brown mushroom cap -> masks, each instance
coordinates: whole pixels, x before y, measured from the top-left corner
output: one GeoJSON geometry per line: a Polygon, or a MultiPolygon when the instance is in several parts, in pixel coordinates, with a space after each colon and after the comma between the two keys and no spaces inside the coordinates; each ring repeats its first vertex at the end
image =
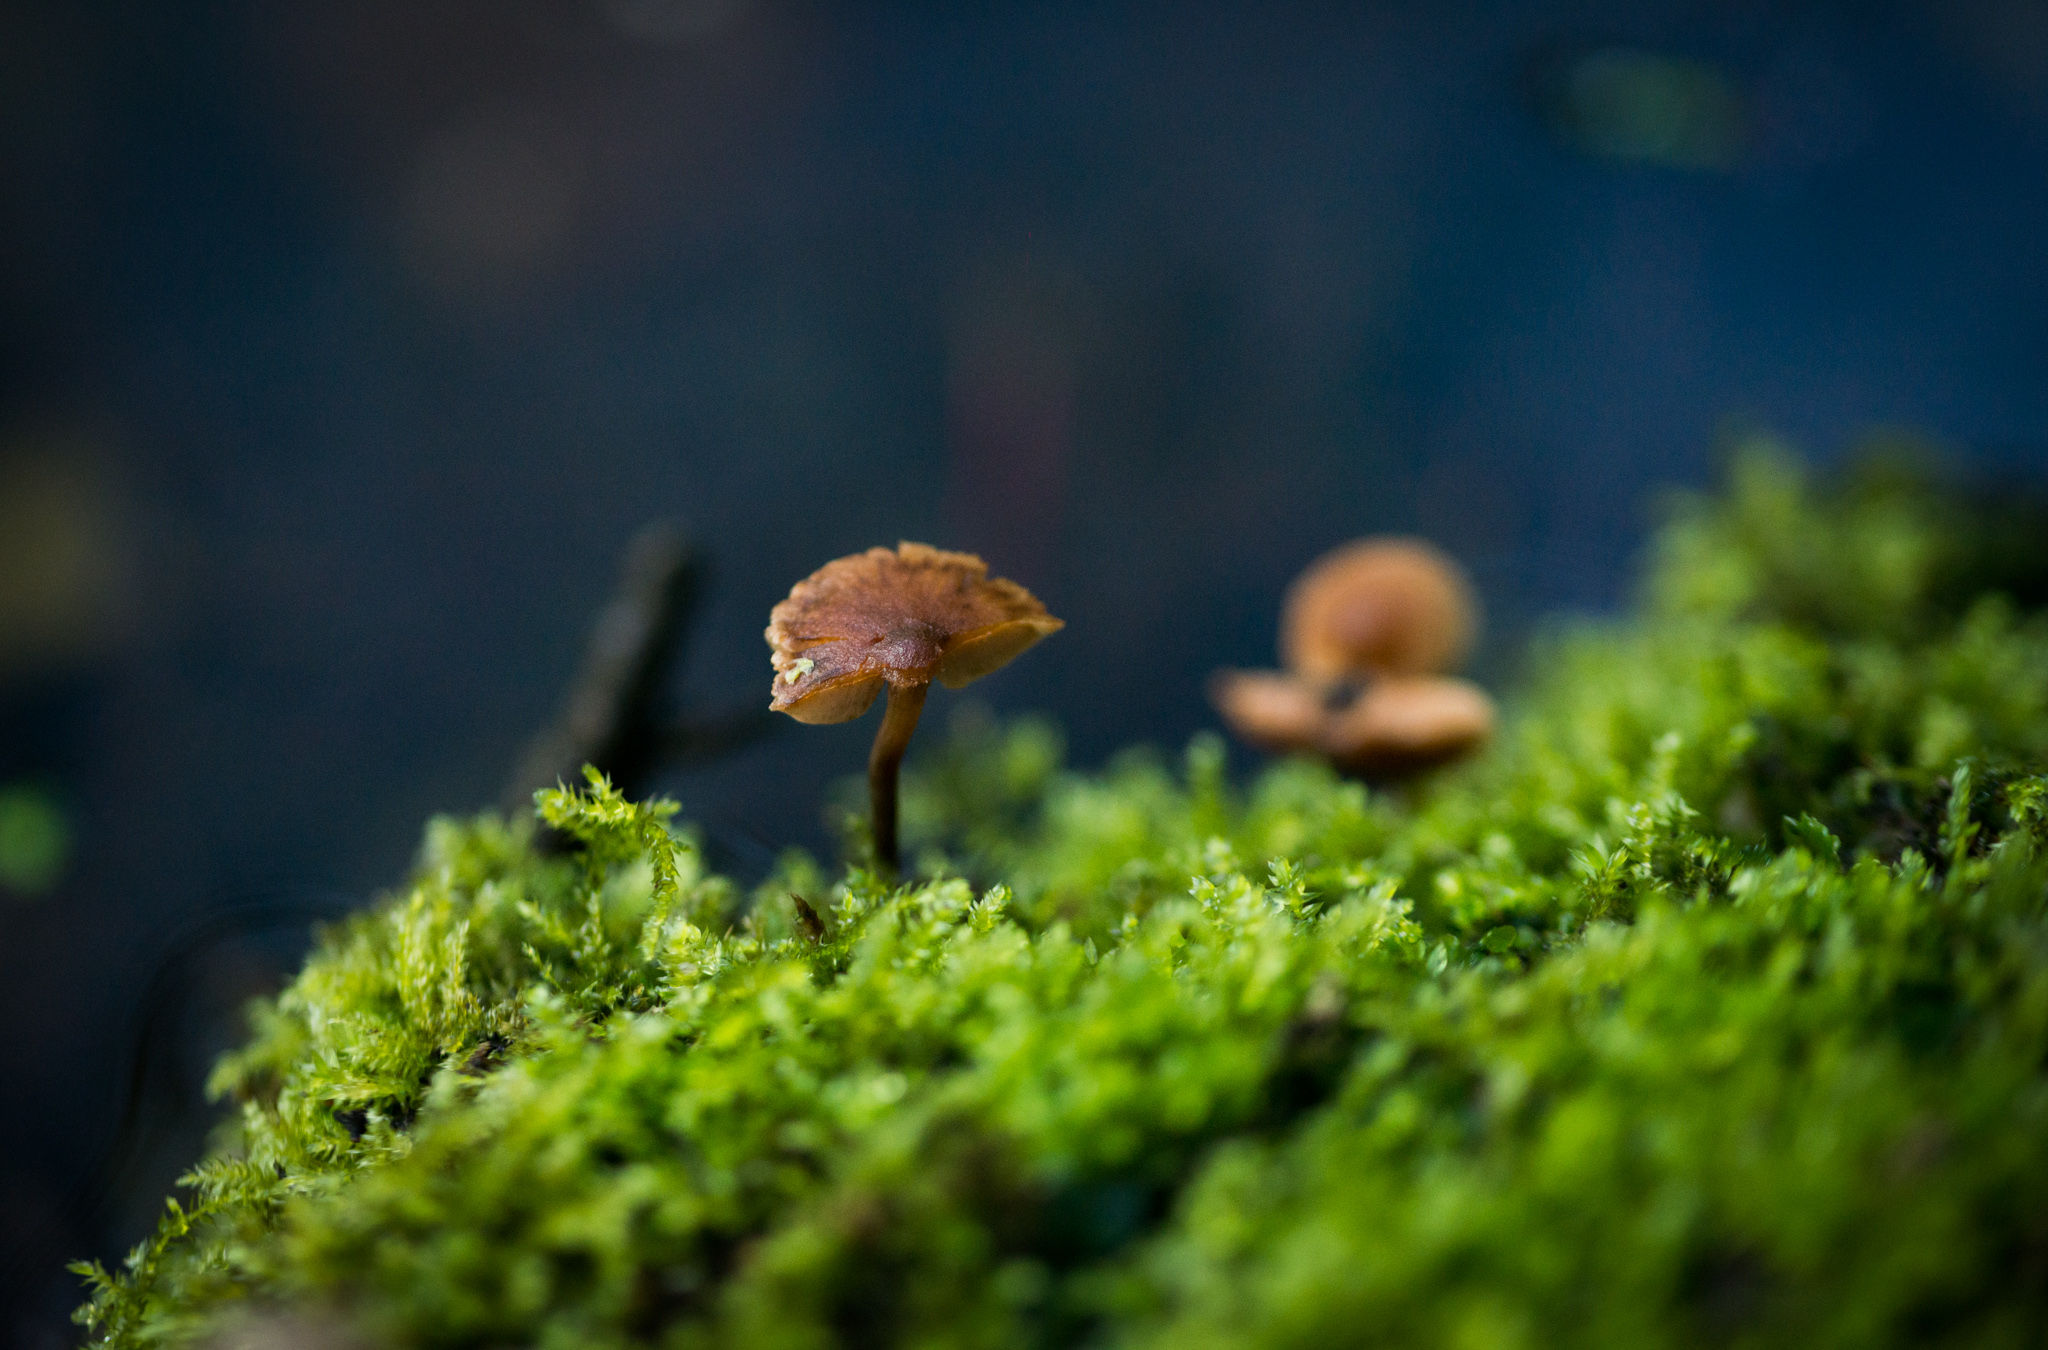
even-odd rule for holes
{"type": "Polygon", "coordinates": [[[1322,728],[1322,751],[1340,768],[1371,776],[1390,776],[1419,770],[1459,757],[1486,741],[1494,727],[1494,705],[1485,692],[1471,682],[1447,677],[1390,677],[1374,683],[1348,708],[1332,714],[1322,728]]]}
{"type": "Polygon", "coordinates": [[[1224,670],[1213,675],[1209,687],[1210,699],[1229,727],[1240,738],[1260,748],[1277,753],[1321,749],[1323,724],[1328,713],[1318,689],[1301,679],[1283,672],[1224,670]]]}
{"type": "Polygon", "coordinates": [[[1371,676],[1435,673],[1453,669],[1469,650],[1477,630],[1477,605],[1468,582],[1454,561],[1423,540],[1399,538],[1368,538],[1340,547],[1317,560],[1289,587],[1282,614],[1280,644],[1283,664],[1313,681],[1333,682],[1371,676]]]}
{"type": "Polygon", "coordinates": [[[989,575],[982,558],[905,541],[895,549],[878,547],[829,562],[797,585],[772,611],[766,634],[775,671],[771,707],[807,723],[835,723],[860,717],[887,683],[898,686],[926,685],[934,678],[955,689],[1000,668],[1037,641],[1064,626],[1024,586],[989,575]]]}

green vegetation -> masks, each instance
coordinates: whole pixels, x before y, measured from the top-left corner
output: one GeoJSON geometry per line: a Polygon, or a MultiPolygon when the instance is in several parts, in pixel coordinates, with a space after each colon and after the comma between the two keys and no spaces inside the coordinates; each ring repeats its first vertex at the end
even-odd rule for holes
{"type": "Polygon", "coordinates": [[[1135,751],[1096,774],[1068,771],[1046,726],[967,726],[905,781],[905,824],[921,879],[894,891],[856,867],[834,881],[800,858],[751,896],[703,870],[687,833],[603,784],[543,795],[542,815],[583,845],[566,858],[535,854],[526,823],[436,821],[411,888],[334,930],[215,1078],[240,1114],[123,1274],[97,1272],[83,1319],[109,1347],[174,1342],[238,1307],[339,1311],[375,1346],[1119,1347],[2040,1345],[2048,1336],[2048,622],[2034,610],[2042,537],[1882,464],[1823,488],[1763,449],[1739,459],[1725,498],[1682,501],[1659,539],[1637,617],[1565,630],[1540,643],[1498,743],[1480,759],[1404,794],[1368,790],[1301,761],[1231,784],[1220,744],[1199,738],[1179,765],[1135,751]]]}
{"type": "Polygon", "coordinates": [[[9,890],[25,895],[35,895],[52,889],[62,878],[71,850],[69,825],[61,808],[47,791],[26,783],[0,785],[0,898],[9,890]]]}

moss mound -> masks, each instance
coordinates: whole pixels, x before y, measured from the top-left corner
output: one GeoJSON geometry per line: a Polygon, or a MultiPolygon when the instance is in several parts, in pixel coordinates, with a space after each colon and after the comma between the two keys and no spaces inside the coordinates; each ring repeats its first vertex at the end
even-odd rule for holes
{"type": "Polygon", "coordinates": [[[1820,488],[1787,459],[1744,456],[1723,498],[1682,502],[1658,543],[1639,615],[1544,641],[1499,743],[1480,760],[1402,797],[1285,762],[1234,788],[1216,742],[1198,739],[1181,765],[1134,753],[1098,773],[1068,772],[1046,727],[966,727],[906,788],[923,881],[893,890],[857,868],[833,883],[800,858],[751,897],[704,869],[663,805],[625,802],[604,784],[544,795],[542,815],[583,843],[570,858],[537,855],[525,823],[436,821],[410,889],[333,930],[215,1080],[240,1113],[124,1273],[89,1272],[94,1343],[127,1347],[200,1336],[237,1310],[288,1308],[346,1322],[365,1344],[404,1346],[1263,1346],[2040,1345],[2048,1335],[2048,619],[2038,613],[2042,536],[1884,466],[1820,488]]]}

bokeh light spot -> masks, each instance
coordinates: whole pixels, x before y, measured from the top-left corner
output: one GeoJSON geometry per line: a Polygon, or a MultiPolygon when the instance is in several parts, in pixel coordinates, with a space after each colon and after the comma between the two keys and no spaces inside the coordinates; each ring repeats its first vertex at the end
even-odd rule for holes
{"type": "Polygon", "coordinates": [[[114,635],[120,616],[123,578],[121,527],[110,487],[90,448],[74,438],[55,435],[17,440],[0,449],[0,674],[47,671],[76,665],[100,655],[114,635]]]}
{"type": "Polygon", "coordinates": [[[71,828],[63,810],[48,792],[30,784],[14,784],[0,787],[0,888],[21,895],[39,895],[53,888],[62,877],[71,854],[71,828]]]}
{"type": "Polygon", "coordinates": [[[1711,64],[1621,47],[1601,47],[1549,64],[1537,74],[1537,101],[1544,120],[1561,140],[1581,151],[1605,158],[1700,170],[1736,169],[1747,150],[1751,119],[1746,96],[1726,74],[1711,64]]]}

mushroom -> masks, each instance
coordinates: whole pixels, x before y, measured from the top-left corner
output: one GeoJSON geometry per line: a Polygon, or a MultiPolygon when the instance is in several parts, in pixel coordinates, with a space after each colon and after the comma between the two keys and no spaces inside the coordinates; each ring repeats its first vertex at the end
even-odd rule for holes
{"type": "Polygon", "coordinates": [[[1283,672],[1225,670],[1216,672],[1209,683],[1210,698],[1231,728],[1243,739],[1260,748],[1277,753],[1321,750],[1322,726],[1328,712],[1323,695],[1308,682],[1283,672]]]}
{"type": "Polygon", "coordinates": [[[989,575],[982,558],[905,541],[895,549],[878,547],[829,562],[793,587],[788,597],[773,608],[766,633],[775,672],[770,708],[812,724],[845,722],[863,715],[886,685],[889,696],[868,762],[873,838],[878,864],[891,871],[898,870],[897,797],[899,769],[932,679],[956,689],[999,669],[1037,641],[1064,626],[1024,586],[989,575]]]}
{"type": "Polygon", "coordinates": [[[1349,773],[1376,780],[1399,778],[1460,757],[1484,742],[1491,734],[1495,715],[1490,697],[1470,681],[1444,676],[1389,676],[1364,687],[1342,682],[1322,691],[1299,677],[1282,672],[1219,671],[1212,681],[1209,694],[1228,725],[1245,741],[1273,753],[1314,753],[1349,773]]]}
{"type": "Polygon", "coordinates": [[[1399,777],[1456,758],[1490,736],[1494,718],[1492,701],[1476,685],[1441,674],[1459,663],[1477,635],[1477,604],[1457,564],[1423,540],[1369,537],[1341,547],[1319,558],[1289,588],[1283,610],[1279,645],[1286,671],[1221,671],[1210,681],[1211,700],[1238,736],[1271,752],[1315,752],[1345,771],[1376,779],[1399,777]]]}
{"type": "Polygon", "coordinates": [[[1493,702],[1480,687],[1462,679],[1440,676],[1392,676],[1373,683],[1345,708],[1331,712],[1320,730],[1320,751],[1339,768],[1374,780],[1401,777],[1456,759],[1482,744],[1491,734],[1494,722],[1493,702]]]}
{"type": "Polygon", "coordinates": [[[1468,652],[1478,629],[1477,608],[1471,589],[1455,563],[1434,546],[1419,539],[1376,537],[1351,542],[1318,558],[1290,587],[1284,603],[1279,640],[1283,664],[1298,674],[1321,684],[1387,675],[1436,673],[1454,669],[1468,652]]]}

